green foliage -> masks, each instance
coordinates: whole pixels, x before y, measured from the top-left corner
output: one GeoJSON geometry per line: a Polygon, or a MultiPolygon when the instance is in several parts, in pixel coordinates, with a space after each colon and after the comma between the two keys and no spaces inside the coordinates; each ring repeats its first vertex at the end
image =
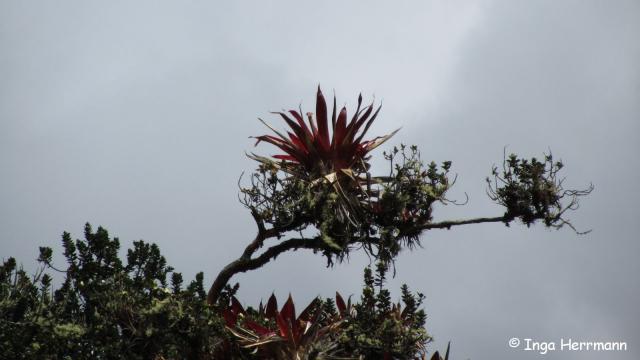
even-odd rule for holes
{"type": "Polygon", "coordinates": [[[137,240],[127,252],[125,264],[118,257],[120,246],[118,238],[111,238],[105,229],[99,228],[94,232],[87,223],[83,240],[72,240],[70,234],[64,232],[62,239],[67,268],[59,270],[53,263],[53,249],[41,246],[38,260],[43,266],[30,278],[11,257],[0,266],[0,352],[5,358],[20,359],[276,359],[376,359],[390,356],[394,359],[412,359],[424,353],[424,345],[431,339],[424,330],[425,314],[421,307],[423,295],[412,294],[406,286],[402,287],[402,306],[392,303],[389,291],[385,287],[387,264],[379,263],[374,277],[370,268],[365,269],[365,282],[360,302],[353,304],[336,293],[336,299],[316,299],[297,315],[294,303],[290,296],[280,310],[273,295],[266,306],[244,309],[234,296],[239,286],[227,287],[220,297],[219,306],[207,306],[202,272],[184,288],[181,274],[173,271],[156,245],[137,240]],[[48,269],[60,272],[65,276],[58,290],[52,290],[52,278],[44,272],[48,269]]]}
{"type": "Polygon", "coordinates": [[[362,356],[366,359],[381,359],[385,358],[402,359],[413,359],[426,354],[425,345],[432,340],[424,328],[426,320],[426,313],[420,308],[424,299],[423,295],[419,293],[413,294],[406,285],[401,286],[402,304],[391,302],[389,291],[383,287],[387,266],[379,261],[375,277],[370,268],[365,268],[364,279],[364,286],[361,297],[360,302],[353,305],[353,311],[350,311],[339,343],[346,353],[357,356],[362,356]]]}
{"type": "Polygon", "coordinates": [[[404,245],[411,247],[420,243],[418,236],[431,219],[432,205],[436,202],[446,202],[445,193],[450,187],[448,176],[451,162],[444,162],[440,167],[433,162],[425,166],[416,146],[407,147],[403,145],[384,155],[390,166],[390,176],[372,177],[364,167],[360,170],[353,169],[340,171],[312,181],[301,177],[288,175],[275,163],[263,162],[250,179],[250,186],[241,189],[243,196],[241,201],[259,221],[274,228],[300,231],[310,228],[315,229],[323,245],[319,246],[331,265],[333,259],[343,260],[353,248],[362,248],[369,254],[386,261],[392,260],[404,245]]]}
{"type": "Polygon", "coordinates": [[[507,224],[512,220],[518,218],[528,226],[540,219],[548,227],[560,228],[565,225],[575,229],[571,223],[563,217],[565,211],[577,209],[579,197],[586,196],[593,190],[593,185],[584,190],[568,190],[563,188],[563,179],[558,178],[557,174],[564,166],[561,161],[554,161],[551,154],[544,154],[544,160],[540,161],[535,157],[530,160],[518,158],[514,153],[504,160],[501,173],[495,165],[492,171],[493,179],[489,178],[485,179],[489,186],[488,193],[490,198],[506,208],[505,220],[507,224]]]}
{"type": "Polygon", "coordinates": [[[291,296],[279,311],[276,298],[272,295],[264,308],[261,303],[257,310],[249,308],[245,310],[236,299],[232,298],[225,313],[226,325],[244,348],[251,349],[256,358],[292,359],[416,359],[426,355],[425,345],[432,340],[424,328],[426,317],[424,310],[420,309],[425,296],[421,294],[412,294],[406,285],[401,287],[402,303],[392,303],[389,291],[384,288],[387,266],[382,263],[377,264],[375,277],[369,267],[365,269],[363,290],[359,303],[352,304],[350,298],[346,303],[338,292],[335,299],[314,299],[296,318],[295,307],[291,296]]]}
{"type": "Polygon", "coordinates": [[[183,290],[181,275],[167,265],[157,246],[139,241],[127,252],[127,263],[123,264],[118,257],[120,245],[117,238],[111,239],[106,230],[99,228],[94,233],[87,223],[84,240],[73,241],[67,232],[62,239],[67,266],[63,271],[64,280],[60,288],[52,293],[50,277],[42,272],[47,268],[56,269],[52,263],[52,249],[42,247],[38,261],[44,266],[33,278],[17,267],[14,258],[7,259],[0,268],[0,352],[6,359],[103,359],[110,358],[145,359],[174,358],[197,359],[209,358],[223,347],[226,340],[222,321],[214,309],[206,305],[202,273],[183,290]],[[171,288],[167,283],[167,276],[171,272],[171,288]]]}

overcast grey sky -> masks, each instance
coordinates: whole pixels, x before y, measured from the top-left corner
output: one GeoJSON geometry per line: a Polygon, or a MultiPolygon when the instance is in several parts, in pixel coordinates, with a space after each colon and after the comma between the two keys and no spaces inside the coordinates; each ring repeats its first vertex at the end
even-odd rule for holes
{"type": "MultiPolygon", "coordinates": [[[[402,282],[427,296],[428,329],[435,337],[434,349],[443,349],[451,339],[453,359],[597,359],[603,353],[556,351],[544,355],[508,348],[511,336],[558,342],[562,339],[629,342],[629,351],[604,354],[607,359],[640,359],[640,247],[638,240],[640,97],[640,1],[556,1],[272,2],[58,1],[54,2],[0,1],[0,257],[14,256],[33,269],[38,246],[49,245],[60,251],[60,235],[65,229],[78,238],[85,222],[104,226],[126,246],[138,238],[159,244],[169,262],[188,278],[203,270],[207,284],[225,264],[237,257],[256,231],[248,213],[236,200],[238,175],[256,166],[243,153],[254,150],[249,136],[266,133],[256,117],[274,118],[267,112],[297,106],[312,110],[317,83],[352,110],[358,94],[383,100],[383,110],[371,134],[403,128],[388,144],[418,144],[425,160],[451,160],[458,179],[452,197],[471,197],[466,207],[436,207],[435,219],[501,215],[502,210],[486,199],[484,178],[502,157],[503,146],[526,157],[537,156],[551,148],[565,163],[566,185],[578,188],[594,183],[595,190],[570,217],[579,229],[594,229],[590,235],[578,236],[570,230],[552,231],[544,228],[487,224],[427,233],[422,238],[424,248],[400,254],[396,277],[389,286],[397,290],[402,282]]],[[[232,279],[241,282],[240,298],[251,305],[275,292],[281,299],[290,292],[302,304],[317,295],[360,294],[362,268],[369,262],[361,253],[346,263],[327,270],[323,258],[301,251],[281,256],[267,267],[232,279]]],[[[267,154],[275,152],[265,144],[255,151],[267,154]]]]}

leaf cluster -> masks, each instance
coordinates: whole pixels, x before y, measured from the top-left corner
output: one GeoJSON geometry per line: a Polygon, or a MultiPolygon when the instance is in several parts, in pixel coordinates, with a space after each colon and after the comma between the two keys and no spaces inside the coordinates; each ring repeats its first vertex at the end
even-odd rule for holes
{"type": "Polygon", "coordinates": [[[573,226],[563,215],[569,210],[576,210],[579,206],[579,198],[588,195],[593,189],[592,185],[584,190],[570,190],[563,187],[564,178],[558,178],[558,173],[564,166],[561,161],[554,161],[553,156],[545,153],[542,162],[536,158],[528,159],[519,158],[514,153],[504,159],[501,172],[495,165],[492,170],[492,178],[487,177],[488,188],[487,193],[491,199],[506,208],[504,217],[507,224],[514,219],[519,219],[528,226],[540,220],[548,227],[559,228],[566,225],[576,230],[573,226]]]}
{"type": "Polygon", "coordinates": [[[246,351],[244,355],[253,358],[286,359],[416,359],[426,354],[425,345],[432,340],[424,328],[426,316],[421,307],[424,297],[421,293],[413,294],[405,284],[401,287],[402,303],[392,303],[390,292],[385,288],[387,265],[379,261],[375,276],[370,268],[365,269],[363,290],[360,301],[352,304],[350,297],[346,302],[338,292],[335,299],[315,299],[297,316],[291,295],[279,311],[275,295],[270,297],[265,307],[260,303],[257,309],[249,308],[245,310],[236,298],[232,298],[224,312],[227,328],[246,351]]]}
{"type": "Polygon", "coordinates": [[[425,297],[420,293],[413,294],[406,285],[401,286],[402,303],[392,303],[389,290],[384,287],[388,265],[383,262],[378,262],[374,273],[371,268],[365,268],[364,275],[364,286],[359,303],[354,304],[339,340],[346,353],[362,356],[366,359],[380,359],[384,358],[403,359],[413,359],[426,353],[425,345],[431,341],[431,337],[425,329],[426,315],[421,306],[425,297]]]}
{"type": "Polygon", "coordinates": [[[275,229],[283,229],[297,231],[311,230],[315,232],[314,237],[322,239],[322,246],[316,250],[322,250],[331,265],[333,259],[343,260],[353,248],[363,248],[369,254],[387,261],[395,257],[403,245],[413,246],[419,244],[418,236],[424,227],[432,218],[432,205],[436,202],[447,202],[445,194],[452,184],[448,176],[451,163],[446,161],[440,166],[432,162],[426,166],[422,161],[416,146],[407,147],[403,145],[385,154],[390,170],[389,176],[372,177],[367,171],[343,170],[313,181],[286,173],[275,163],[261,163],[256,172],[251,175],[249,187],[241,187],[241,203],[251,210],[256,218],[275,229]]]}
{"type": "MultiPolygon", "coordinates": [[[[345,169],[363,169],[367,168],[368,153],[386,141],[398,131],[369,140],[364,140],[365,135],[380,111],[380,105],[374,112],[374,104],[362,107],[362,96],[358,96],[358,104],[352,119],[348,120],[346,106],[337,113],[336,99],[334,94],[332,117],[329,125],[326,99],[318,86],[316,100],[316,109],[315,116],[312,112],[307,113],[308,123],[304,121],[301,109],[284,112],[276,112],[286,123],[290,130],[285,134],[280,132],[260,119],[275,135],[268,135],[256,136],[257,144],[262,141],[272,144],[286,153],[274,155],[274,159],[282,160],[279,166],[282,170],[299,177],[311,180],[345,169]]],[[[251,158],[259,162],[267,164],[272,163],[272,159],[253,154],[251,158]]]]}
{"type": "Polygon", "coordinates": [[[415,145],[408,147],[400,144],[400,148],[394,147],[391,151],[383,153],[385,158],[389,163],[390,169],[389,177],[381,178],[378,191],[371,193],[376,196],[371,199],[372,205],[372,214],[371,223],[375,225],[374,230],[380,237],[380,258],[386,261],[393,259],[401,249],[402,245],[412,247],[419,244],[419,236],[425,225],[432,221],[433,204],[437,202],[446,203],[452,202],[445,197],[446,193],[456,181],[449,180],[450,161],[445,161],[439,166],[433,161],[426,165],[422,161],[418,150],[415,145]]]}
{"type": "Polygon", "coordinates": [[[389,290],[385,289],[387,266],[380,261],[374,277],[370,268],[365,269],[365,282],[360,302],[352,304],[350,297],[346,302],[337,292],[335,299],[316,299],[297,315],[291,296],[280,309],[273,295],[265,306],[244,309],[235,297],[239,285],[226,287],[217,306],[207,305],[202,273],[185,286],[181,275],[168,266],[157,245],[136,241],[128,251],[124,262],[119,258],[120,242],[101,227],[94,231],[87,223],[83,240],[72,240],[70,233],[64,233],[62,237],[66,266],[62,269],[54,265],[52,248],[41,247],[38,261],[43,266],[31,277],[18,266],[14,258],[7,259],[0,267],[0,353],[7,359],[221,359],[310,359],[381,358],[412,359],[424,352],[424,346],[430,339],[424,328],[426,315],[420,308],[424,297],[420,294],[412,294],[406,286],[402,287],[402,305],[392,303],[389,290]],[[60,272],[64,278],[59,287],[54,291],[48,270],[60,272]]]}
{"type": "Polygon", "coordinates": [[[64,233],[62,241],[67,265],[65,269],[57,269],[52,262],[52,249],[44,247],[40,249],[39,261],[43,266],[32,279],[17,266],[13,258],[6,259],[0,268],[0,353],[10,359],[104,359],[118,358],[143,359],[176,358],[195,359],[208,358],[220,349],[226,338],[221,320],[216,311],[206,305],[202,272],[184,288],[182,276],[167,265],[157,246],[139,241],[128,251],[126,265],[117,257],[120,246],[118,238],[110,238],[106,230],[99,228],[94,232],[87,223],[83,240],[72,240],[68,233],[64,233]],[[45,269],[60,271],[65,278],[59,288],[53,292],[51,276],[43,273],[45,269]]]}

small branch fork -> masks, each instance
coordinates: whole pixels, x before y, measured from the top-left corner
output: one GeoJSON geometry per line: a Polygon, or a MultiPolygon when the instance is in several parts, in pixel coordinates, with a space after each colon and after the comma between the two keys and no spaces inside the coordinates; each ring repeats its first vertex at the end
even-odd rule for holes
{"type": "Polygon", "coordinates": [[[251,213],[258,227],[258,232],[255,238],[245,249],[240,257],[227,265],[223,269],[217,276],[208,293],[208,303],[212,305],[216,302],[221,292],[232,276],[238,273],[256,269],[274,259],[280,254],[287,251],[302,248],[318,249],[322,247],[322,243],[319,238],[308,239],[300,238],[294,238],[286,240],[269,248],[259,256],[252,258],[256,251],[262,247],[265,240],[272,238],[280,238],[286,232],[296,229],[302,224],[302,220],[295,221],[280,227],[266,228],[263,221],[254,209],[251,213]]]}
{"type": "MultiPolygon", "coordinates": [[[[252,256],[263,246],[265,240],[272,238],[281,238],[286,232],[294,230],[305,223],[301,218],[283,227],[266,228],[263,222],[255,211],[251,211],[252,215],[258,227],[258,232],[255,238],[245,249],[241,256],[224,267],[217,276],[212,285],[208,293],[207,301],[211,305],[215,304],[225,286],[234,275],[243,272],[256,269],[275,259],[279,255],[287,251],[301,249],[322,250],[330,250],[319,236],[311,238],[290,238],[270,247],[259,255],[255,257],[252,256]]],[[[462,220],[446,221],[426,224],[421,227],[422,230],[439,229],[449,229],[454,226],[483,223],[502,222],[507,223],[515,219],[504,216],[498,217],[484,217],[462,220]]]]}

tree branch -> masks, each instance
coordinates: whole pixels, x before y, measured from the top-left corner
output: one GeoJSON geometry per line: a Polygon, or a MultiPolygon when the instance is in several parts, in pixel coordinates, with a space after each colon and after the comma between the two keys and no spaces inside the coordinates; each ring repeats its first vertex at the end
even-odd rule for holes
{"type": "Polygon", "coordinates": [[[435,223],[431,223],[421,226],[421,230],[438,229],[445,229],[449,230],[453,226],[484,223],[497,222],[509,222],[513,220],[513,218],[505,216],[498,217],[487,217],[475,218],[463,220],[458,220],[444,221],[435,223]]]}
{"type": "MultiPolygon", "coordinates": [[[[222,290],[232,276],[238,273],[256,269],[261,267],[282,253],[291,250],[296,250],[302,248],[312,249],[316,250],[327,249],[320,237],[310,238],[311,239],[297,238],[291,238],[269,248],[256,258],[245,257],[245,254],[236,260],[227,265],[218,275],[211,287],[208,293],[208,303],[211,305],[215,304],[222,290]]],[[[259,236],[248,247],[253,246],[259,236]]]]}
{"type": "MultiPolygon", "coordinates": [[[[252,210],[252,214],[258,225],[258,233],[255,238],[245,249],[242,256],[228,264],[217,276],[212,285],[208,293],[208,303],[212,305],[216,302],[221,292],[233,275],[262,267],[264,265],[275,258],[282,253],[291,250],[296,250],[302,248],[317,250],[330,250],[320,237],[316,237],[307,239],[303,238],[292,238],[270,247],[260,255],[254,258],[252,256],[263,244],[264,240],[274,237],[279,237],[286,232],[296,228],[301,225],[301,220],[296,221],[283,227],[266,229],[256,214],[252,210]]],[[[456,220],[425,224],[420,230],[439,229],[449,229],[453,226],[472,224],[496,222],[508,222],[514,219],[504,216],[499,217],[485,217],[462,220],[456,220]]]]}
{"type": "Polygon", "coordinates": [[[250,259],[251,257],[258,249],[262,247],[264,240],[276,237],[280,237],[287,232],[295,229],[303,225],[306,220],[302,217],[297,217],[291,222],[287,224],[267,229],[264,224],[264,222],[256,210],[252,208],[251,210],[251,214],[255,221],[258,229],[258,233],[254,239],[245,249],[241,257],[245,259],[250,259]]]}

